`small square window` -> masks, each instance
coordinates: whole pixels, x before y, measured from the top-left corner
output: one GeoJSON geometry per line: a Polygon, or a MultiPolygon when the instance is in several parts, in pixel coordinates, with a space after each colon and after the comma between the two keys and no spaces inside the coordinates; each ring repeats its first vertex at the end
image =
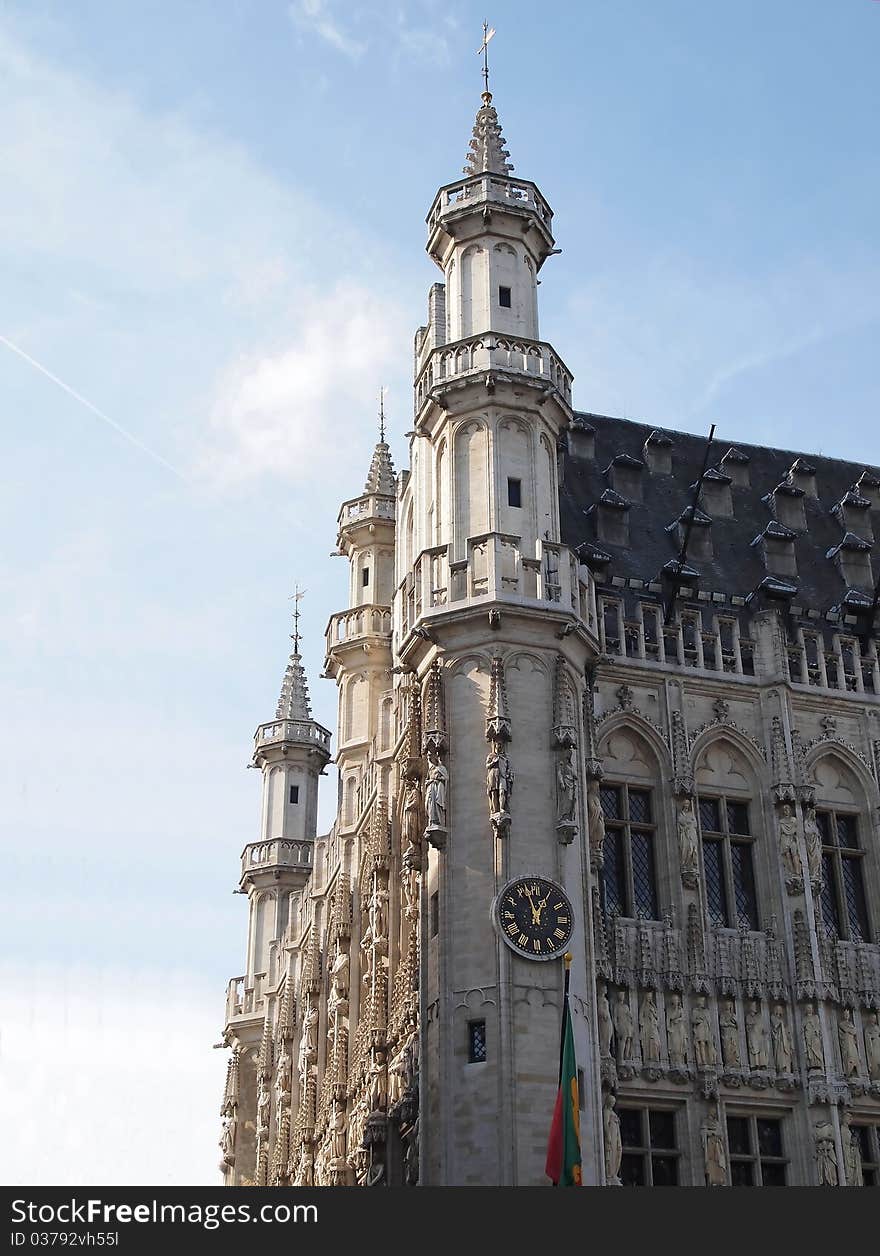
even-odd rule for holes
{"type": "Polygon", "coordinates": [[[511,308],[512,304],[511,295],[511,288],[506,286],[499,286],[499,305],[503,308],[511,308]]]}
{"type": "Polygon", "coordinates": [[[297,804],[299,800],[299,785],[291,785],[289,791],[289,800],[290,804],[297,804]]]}
{"type": "Polygon", "coordinates": [[[370,572],[368,566],[364,566],[362,570],[362,586],[365,587],[369,586],[370,572]]]}
{"type": "Polygon", "coordinates": [[[468,1021],[468,1063],[485,1062],[487,1058],[486,1025],[485,1020],[468,1021]]]}
{"type": "Polygon", "coordinates": [[[508,478],[507,484],[508,486],[508,506],[516,508],[521,508],[522,501],[521,490],[521,480],[517,478],[508,478]]]}

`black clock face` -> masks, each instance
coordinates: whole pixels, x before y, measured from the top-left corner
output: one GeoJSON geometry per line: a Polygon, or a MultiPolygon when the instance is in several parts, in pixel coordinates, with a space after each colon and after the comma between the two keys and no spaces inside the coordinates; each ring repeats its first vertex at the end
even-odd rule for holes
{"type": "Polygon", "coordinates": [[[505,941],[517,952],[532,959],[544,960],[557,957],[567,949],[573,934],[573,914],[569,898],[555,883],[540,877],[522,877],[508,884],[496,900],[496,918],[505,941]]]}

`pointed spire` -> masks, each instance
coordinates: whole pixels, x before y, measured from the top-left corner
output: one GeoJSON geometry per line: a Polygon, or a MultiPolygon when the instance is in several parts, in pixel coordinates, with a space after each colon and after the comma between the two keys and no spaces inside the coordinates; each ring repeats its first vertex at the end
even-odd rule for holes
{"type": "Polygon", "coordinates": [[[301,661],[299,622],[300,614],[299,603],[305,593],[297,587],[292,599],[295,603],[293,615],[294,630],[291,636],[294,646],[287,665],[276,710],[276,719],[286,719],[300,721],[308,721],[312,718],[307,680],[301,661]]]}
{"type": "Polygon", "coordinates": [[[364,490],[365,493],[376,493],[389,496],[395,496],[395,473],[389,447],[385,439],[384,388],[380,388],[379,433],[380,438],[375,447],[364,490]]]}
{"type": "Polygon", "coordinates": [[[514,168],[509,160],[510,154],[506,147],[496,109],[492,105],[492,94],[486,89],[481,97],[483,103],[477,113],[464,169],[464,173],[470,177],[486,173],[490,173],[504,176],[512,173],[514,168]]]}

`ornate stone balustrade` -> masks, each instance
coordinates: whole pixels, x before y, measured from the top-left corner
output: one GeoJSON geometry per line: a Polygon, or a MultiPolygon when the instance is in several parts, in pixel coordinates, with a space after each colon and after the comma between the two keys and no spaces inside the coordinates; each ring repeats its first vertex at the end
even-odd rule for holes
{"type": "Polygon", "coordinates": [[[402,631],[404,636],[425,616],[440,608],[453,605],[464,607],[469,603],[484,601],[526,604],[538,602],[572,614],[583,620],[590,632],[597,632],[596,601],[592,577],[587,568],[579,565],[569,547],[544,541],[538,542],[536,557],[528,557],[521,552],[520,537],[494,532],[469,539],[467,559],[450,561],[447,545],[423,550],[403,585],[402,631]]]}
{"type": "Polygon", "coordinates": [[[542,380],[557,390],[567,404],[571,404],[572,374],[548,343],[486,333],[434,349],[426,359],[415,381],[415,404],[417,416],[433,390],[446,382],[493,370],[501,370],[542,380]]]}
{"type": "Polygon", "coordinates": [[[333,647],[367,637],[390,636],[392,629],[392,615],[390,607],[372,604],[367,604],[331,615],[325,635],[326,649],[328,655],[333,647]]]}
{"type": "Polygon", "coordinates": [[[309,841],[293,841],[285,839],[276,839],[271,841],[251,843],[246,846],[242,854],[241,864],[242,876],[263,867],[280,865],[311,869],[313,857],[313,843],[309,841]]]}
{"type": "Polygon", "coordinates": [[[443,186],[438,193],[426,220],[430,233],[434,230],[444,216],[478,201],[486,201],[519,208],[527,208],[535,212],[549,231],[553,215],[549,205],[532,182],[486,173],[443,186]]]}
{"type": "Polygon", "coordinates": [[[230,980],[227,987],[226,1018],[227,1025],[233,1021],[262,1015],[265,999],[264,992],[266,973],[259,973],[254,976],[253,984],[248,984],[247,976],[236,977],[230,980]]]}
{"type": "Polygon", "coordinates": [[[255,746],[257,750],[268,744],[282,742],[308,743],[320,746],[329,751],[331,736],[328,730],[312,722],[288,720],[277,720],[259,726],[255,734],[255,746]]]}
{"type": "Polygon", "coordinates": [[[375,494],[370,494],[343,503],[337,521],[340,528],[348,524],[358,523],[361,519],[380,518],[395,520],[395,503],[386,496],[375,494]]]}

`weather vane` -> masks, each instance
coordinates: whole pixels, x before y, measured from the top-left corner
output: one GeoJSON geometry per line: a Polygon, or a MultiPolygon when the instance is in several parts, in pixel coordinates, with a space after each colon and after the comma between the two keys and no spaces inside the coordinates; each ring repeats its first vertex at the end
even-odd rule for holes
{"type": "Polygon", "coordinates": [[[305,595],[306,590],[300,590],[298,583],[295,586],[295,592],[289,600],[294,600],[295,604],[293,615],[294,625],[294,631],[291,635],[294,645],[294,653],[298,655],[300,641],[299,624],[300,614],[299,603],[305,595]]]}
{"type": "Polygon", "coordinates": [[[379,410],[380,432],[380,443],[384,443],[385,439],[385,426],[384,403],[384,397],[385,387],[381,385],[379,396],[379,410]]]}
{"type": "Polygon", "coordinates": [[[487,21],[483,21],[483,41],[476,53],[483,56],[483,68],[482,73],[484,81],[484,95],[490,95],[489,88],[488,43],[495,34],[495,28],[490,28],[487,21]]]}

